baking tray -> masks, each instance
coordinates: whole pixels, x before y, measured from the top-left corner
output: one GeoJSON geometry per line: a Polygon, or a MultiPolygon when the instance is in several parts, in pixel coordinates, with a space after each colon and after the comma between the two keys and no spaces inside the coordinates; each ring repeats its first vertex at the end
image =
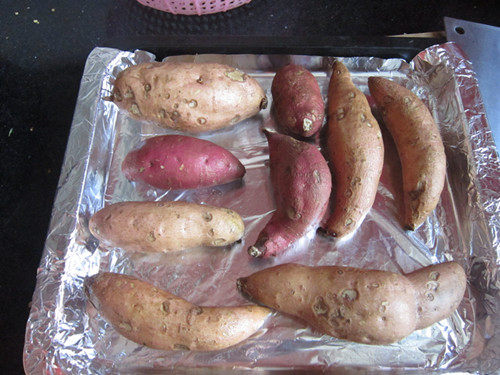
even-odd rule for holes
{"type": "MultiPolygon", "coordinates": [[[[285,371],[302,369],[308,371],[414,371],[433,368],[445,371],[490,371],[500,366],[495,352],[498,342],[495,327],[498,323],[498,257],[499,229],[498,160],[485,118],[472,68],[453,43],[428,48],[417,56],[410,65],[401,59],[347,57],[342,59],[352,72],[354,82],[367,94],[366,78],[373,74],[390,77],[411,88],[426,101],[440,125],[449,163],[446,187],[439,206],[424,226],[414,233],[402,231],[398,220],[397,191],[397,160],[394,145],[386,144],[387,158],[376,201],[368,217],[352,239],[342,244],[312,233],[275,261],[249,260],[245,251],[273,212],[273,202],[268,175],[266,142],[260,130],[269,114],[269,109],[233,128],[199,136],[226,147],[242,160],[248,171],[242,183],[192,191],[162,191],[126,181],[118,169],[125,153],[151,135],[172,133],[154,125],[133,120],[104,99],[109,93],[117,73],[128,65],[149,61],[155,57],[143,51],[129,52],[97,47],[89,56],[84,72],[46,244],[39,269],[26,335],[24,364],[27,373],[99,373],[116,372],[145,373],[172,370],[178,372],[229,371],[285,371]],[[98,314],[82,292],[85,277],[107,270],[136,275],[196,303],[228,305],[246,303],[235,289],[235,279],[276,263],[335,264],[407,272],[419,267],[452,259],[466,267],[470,282],[463,302],[453,316],[394,345],[379,347],[355,344],[317,334],[294,319],[276,313],[255,336],[232,349],[211,353],[161,352],[134,344],[120,336],[98,314]],[[123,200],[174,200],[178,199],[231,207],[243,216],[247,230],[243,242],[222,250],[197,250],[165,255],[126,254],[119,249],[103,249],[88,231],[88,218],[104,205],[123,200]]],[[[306,65],[315,73],[325,97],[331,58],[319,56],[267,55],[209,55],[170,57],[178,60],[217,61],[240,67],[257,78],[269,95],[273,71],[291,61],[306,65]]],[[[227,53],[227,46],[217,46],[227,53]]]]}
{"type": "Polygon", "coordinates": [[[162,59],[167,56],[197,54],[267,54],[325,56],[338,56],[351,57],[360,56],[386,58],[399,58],[409,61],[420,52],[429,46],[444,43],[446,39],[434,38],[355,36],[299,36],[295,37],[277,36],[200,36],[150,35],[152,36],[120,37],[109,38],[103,42],[103,46],[110,46],[123,50],[146,50],[156,55],[157,59],[162,59]]]}

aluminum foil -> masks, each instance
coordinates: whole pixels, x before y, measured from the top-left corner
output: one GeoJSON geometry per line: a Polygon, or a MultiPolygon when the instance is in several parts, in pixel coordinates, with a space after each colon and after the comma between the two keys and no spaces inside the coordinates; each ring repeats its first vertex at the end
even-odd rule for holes
{"type": "MultiPolygon", "coordinates": [[[[440,127],[448,160],[447,179],[440,203],[424,224],[415,232],[404,231],[400,224],[402,182],[399,161],[394,145],[385,131],[386,159],[375,203],[364,222],[350,239],[340,242],[311,233],[278,258],[270,261],[250,259],[246,251],[272,214],[275,207],[269,178],[267,141],[261,131],[262,126],[268,126],[269,109],[231,128],[199,136],[229,149],[248,169],[243,181],[217,187],[185,191],[164,191],[128,181],[120,171],[120,164],[127,152],[139,146],[147,137],[176,132],[132,119],[107,100],[117,73],[131,65],[154,60],[154,55],[143,51],[126,52],[108,48],[97,48],[90,54],[85,67],[48,235],[40,266],[26,333],[24,364],[27,373],[137,373],[176,369],[185,372],[199,372],[202,367],[233,372],[254,369],[270,372],[280,369],[339,369],[343,372],[440,369],[446,372],[467,371],[489,373],[499,369],[499,296],[498,263],[500,226],[499,163],[472,68],[456,45],[450,43],[426,49],[409,64],[400,59],[340,58],[350,70],[355,84],[368,95],[367,78],[372,75],[388,77],[411,89],[427,103],[440,127]],[[341,265],[404,272],[446,260],[455,260],[464,266],[470,279],[462,304],[451,316],[394,344],[383,346],[372,346],[353,343],[318,334],[297,320],[275,312],[253,337],[234,347],[216,352],[165,352],[138,345],[122,337],[99,314],[87,300],[83,289],[85,278],[101,271],[110,271],[135,275],[199,305],[235,305],[248,303],[236,290],[235,279],[275,264],[294,262],[310,265],[341,265]],[[246,230],[243,242],[221,249],[197,249],[168,254],[142,255],[101,247],[88,231],[88,221],[93,213],[108,204],[128,200],[181,200],[227,207],[236,210],[244,219],[246,230]]],[[[221,62],[241,68],[257,79],[271,99],[270,87],[276,69],[289,62],[300,63],[313,71],[326,98],[331,57],[269,55],[200,55],[172,57],[168,60],[221,62]]]]}

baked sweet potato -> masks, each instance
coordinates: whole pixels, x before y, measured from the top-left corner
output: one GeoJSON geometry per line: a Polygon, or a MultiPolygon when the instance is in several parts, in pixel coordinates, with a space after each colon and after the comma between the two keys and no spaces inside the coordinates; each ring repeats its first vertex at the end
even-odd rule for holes
{"type": "Polygon", "coordinates": [[[436,206],[438,202],[443,189],[446,172],[446,158],[442,141],[438,128],[431,114],[423,102],[411,91],[389,80],[379,77],[370,77],[368,82],[370,91],[377,105],[381,110],[384,121],[395,142],[402,165],[405,214],[404,221],[407,229],[414,230],[423,223],[436,206]]]}
{"type": "Polygon", "coordinates": [[[245,173],[245,168],[237,158],[227,150],[209,141],[181,135],[166,135],[149,138],[142,147],[128,154],[122,164],[122,170],[128,179],[134,181],[140,180],[152,186],[163,189],[188,189],[212,186],[227,183],[243,177],[245,173]]]}
{"type": "Polygon", "coordinates": [[[271,179],[277,208],[270,220],[260,233],[256,243],[247,250],[252,257],[263,257],[276,256],[297,240],[303,236],[310,230],[316,229],[326,210],[331,190],[331,175],[327,163],[316,146],[300,141],[288,136],[265,131],[269,144],[270,166],[271,179]]]}
{"type": "Polygon", "coordinates": [[[274,111],[277,124],[290,133],[304,137],[309,137],[315,134],[322,126],[324,117],[324,104],[319,86],[315,77],[305,68],[298,65],[291,64],[279,69],[273,80],[271,89],[273,98],[274,111]]]}
{"type": "Polygon", "coordinates": [[[155,349],[168,350],[180,350],[209,351],[222,349],[235,345],[253,335],[264,322],[271,311],[260,306],[205,307],[197,306],[164,290],[159,289],[151,284],[134,277],[113,273],[101,273],[89,279],[86,284],[91,300],[103,315],[121,335],[135,342],[155,349]]]}
{"type": "Polygon", "coordinates": [[[119,247],[125,250],[139,252],[164,252],[180,250],[201,246],[225,246],[241,239],[244,233],[244,225],[240,216],[235,212],[229,209],[179,201],[174,202],[123,202],[110,205],[102,209],[93,215],[89,222],[90,232],[106,246],[119,247]]]}
{"type": "Polygon", "coordinates": [[[372,114],[367,100],[364,94],[354,86],[348,70],[342,63],[337,61],[333,65],[328,94],[328,151],[336,187],[332,213],[326,225],[326,232],[335,237],[341,238],[351,233],[361,224],[374,202],[383,165],[384,157],[384,147],[381,133],[378,123],[372,114]]]}
{"type": "Polygon", "coordinates": [[[267,99],[265,93],[256,80],[238,69],[223,64],[206,63],[152,62],[132,66],[119,73],[115,81],[111,98],[119,107],[127,110],[134,118],[152,121],[162,126],[192,133],[204,132],[214,130],[235,124],[256,114],[267,105],[267,99]]]}
{"type": "Polygon", "coordinates": [[[285,264],[263,270],[244,278],[238,279],[237,285],[242,294],[257,302],[274,309],[297,317],[320,332],[334,337],[367,344],[386,344],[399,341],[417,329],[422,328],[448,316],[455,310],[462,298],[465,290],[465,274],[459,265],[451,262],[429,267],[405,276],[385,271],[369,270],[335,266],[311,267],[295,264],[285,264]],[[436,287],[428,282],[442,280],[441,284],[436,287]],[[432,302],[428,295],[431,287],[433,295],[432,302]],[[456,284],[451,283],[456,278],[456,284]]]}

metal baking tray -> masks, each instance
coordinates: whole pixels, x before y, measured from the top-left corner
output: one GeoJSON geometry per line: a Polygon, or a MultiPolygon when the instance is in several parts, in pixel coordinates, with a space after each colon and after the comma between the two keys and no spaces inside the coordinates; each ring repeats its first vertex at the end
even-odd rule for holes
{"type": "MultiPolygon", "coordinates": [[[[355,84],[368,95],[367,78],[371,75],[388,77],[410,88],[425,101],[439,124],[446,150],[448,165],[447,179],[440,203],[424,225],[415,232],[404,231],[398,221],[401,183],[398,157],[390,138],[386,136],[386,160],[375,203],[364,222],[351,239],[342,243],[311,233],[273,261],[251,260],[246,251],[275,210],[269,178],[267,144],[261,130],[269,115],[269,109],[231,128],[198,136],[221,145],[235,154],[248,169],[243,181],[222,186],[188,191],[166,191],[127,181],[120,171],[120,164],[127,152],[151,136],[176,132],[132,119],[107,100],[117,73],[130,65],[153,60],[156,56],[144,51],[131,52],[108,48],[97,48],[89,55],[84,71],[48,235],[40,266],[26,333],[24,364],[27,373],[149,373],[170,370],[192,373],[209,369],[220,372],[303,370],[312,371],[397,371],[437,369],[447,372],[472,371],[491,372],[500,367],[496,351],[499,346],[498,281],[499,223],[499,165],[472,68],[455,45],[449,43],[430,47],[421,52],[408,64],[403,58],[351,57],[340,58],[350,69],[355,84]],[[452,316],[395,344],[383,346],[361,345],[321,335],[294,319],[277,313],[270,317],[256,335],[237,346],[217,352],[163,352],[138,345],[122,337],[104,320],[87,300],[83,288],[85,278],[103,270],[136,275],[199,305],[233,305],[247,303],[235,288],[236,278],[276,264],[291,262],[313,265],[342,265],[404,272],[447,260],[456,260],[466,268],[469,280],[464,300],[452,316]],[[227,207],[236,210],[244,219],[246,231],[242,242],[223,249],[198,249],[169,254],[130,254],[121,250],[101,247],[87,229],[90,216],[105,205],[125,200],[184,200],[227,207]]],[[[243,55],[213,55],[169,56],[170,60],[221,62],[238,67],[255,77],[271,97],[270,87],[275,70],[289,62],[306,65],[317,78],[325,99],[332,57],[304,55],[249,54],[243,55]]]]}

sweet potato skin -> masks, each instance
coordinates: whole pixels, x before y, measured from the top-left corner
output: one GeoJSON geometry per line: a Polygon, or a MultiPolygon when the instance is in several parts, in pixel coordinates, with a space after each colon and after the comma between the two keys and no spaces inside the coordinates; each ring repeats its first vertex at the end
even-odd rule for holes
{"type": "Polygon", "coordinates": [[[386,344],[401,340],[415,330],[424,328],[449,316],[458,306],[464,294],[466,282],[465,272],[457,263],[449,262],[424,268],[403,276],[391,272],[332,266],[312,267],[295,264],[285,264],[262,270],[247,277],[238,279],[237,286],[241,293],[252,300],[274,309],[297,317],[320,332],[339,338],[367,344],[386,344]]]}
{"type": "Polygon", "coordinates": [[[448,317],[451,313],[457,309],[464,296],[466,285],[466,274],[462,267],[456,262],[448,262],[434,265],[420,269],[406,275],[414,287],[417,292],[417,306],[418,320],[416,329],[421,329],[429,326],[436,322],[448,317]]]}
{"type": "Polygon", "coordinates": [[[446,171],[446,158],[442,141],[438,128],[430,112],[423,102],[411,91],[389,80],[379,77],[370,77],[368,82],[370,91],[377,105],[381,109],[384,121],[396,144],[402,165],[405,214],[404,215],[404,222],[407,229],[414,230],[424,222],[429,214],[435,209],[444,186],[446,171]]]}
{"type": "Polygon", "coordinates": [[[319,331],[334,337],[367,344],[385,344],[401,340],[414,330],[417,318],[414,291],[410,282],[404,277],[390,272],[366,270],[344,267],[311,267],[294,264],[286,264],[262,270],[238,281],[238,286],[242,293],[257,302],[282,312],[298,317],[319,331]]]}
{"type": "Polygon", "coordinates": [[[309,231],[317,227],[326,210],[331,189],[331,175],[327,163],[316,146],[295,139],[289,136],[265,131],[269,144],[271,180],[277,208],[270,220],[260,233],[255,245],[250,247],[248,251],[251,256],[262,257],[276,256],[309,231]]]}
{"type": "Polygon", "coordinates": [[[110,205],[102,209],[93,215],[89,222],[90,232],[106,246],[119,247],[127,251],[140,252],[164,252],[180,250],[201,246],[225,246],[239,240],[244,235],[244,225],[240,216],[235,212],[229,209],[179,201],[174,202],[121,202],[110,205]]]}
{"type": "Polygon", "coordinates": [[[216,307],[203,307],[197,306],[164,290],[158,289],[153,285],[134,277],[113,273],[101,273],[87,280],[87,286],[92,295],[96,297],[98,308],[103,315],[121,335],[132,341],[155,349],[168,350],[180,350],[209,351],[223,349],[234,345],[246,339],[256,332],[270,313],[268,309],[256,306],[216,307]]]}
{"type": "Polygon", "coordinates": [[[367,100],[364,94],[354,86],[348,70],[342,63],[337,61],[333,65],[328,94],[328,153],[336,186],[336,191],[333,205],[333,211],[326,225],[326,232],[335,237],[341,238],[353,232],[361,223],[372,206],[376,196],[384,158],[384,147],[381,133],[378,123],[372,114],[367,100]]]}
{"type": "Polygon", "coordinates": [[[122,171],[130,181],[142,181],[154,187],[162,189],[189,189],[212,186],[227,183],[243,177],[245,173],[245,168],[239,160],[227,150],[209,141],[181,135],[166,135],[149,138],[142,147],[129,153],[122,163],[122,171]]]}
{"type": "Polygon", "coordinates": [[[152,121],[162,126],[192,133],[199,133],[218,129],[235,124],[254,115],[267,105],[266,95],[256,80],[240,70],[223,64],[206,63],[153,62],[132,66],[119,73],[115,81],[112,96],[112,101],[121,108],[126,109],[134,118],[152,121]]]}
{"type": "Polygon", "coordinates": [[[305,68],[298,65],[291,64],[279,69],[273,80],[271,89],[273,98],[273,104],[277,123],[288,132],[303,137],[309,137],[313,135],[321,128],[324,118],[324,104],[318,83],[315,77],[305,68]]]}

